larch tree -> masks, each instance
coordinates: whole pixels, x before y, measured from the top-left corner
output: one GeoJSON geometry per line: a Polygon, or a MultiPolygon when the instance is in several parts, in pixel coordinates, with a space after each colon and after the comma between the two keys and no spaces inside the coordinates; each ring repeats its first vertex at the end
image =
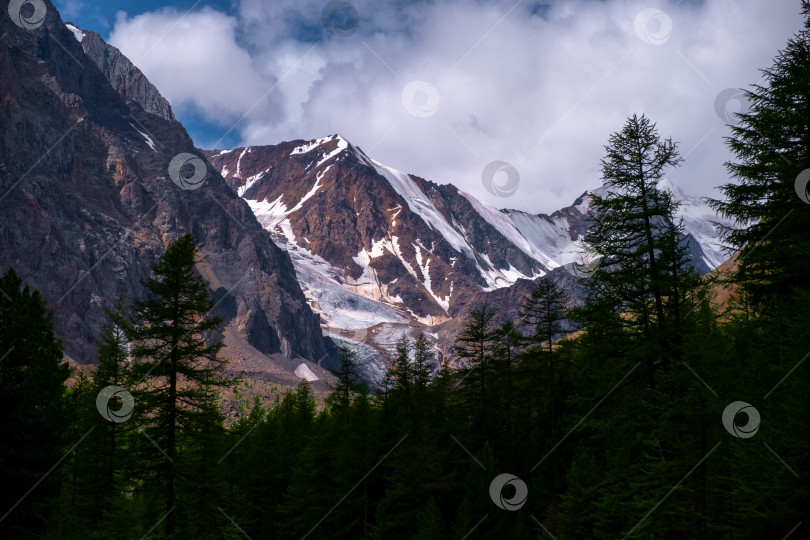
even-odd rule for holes
{"type": "Polygon", "coordinates": [[[435,354],[432,346],[423,332],[420,332],[413,344],[413,363],[412,370],[414,383],[418,390],[424,390],[428,386],[434,367],[434,360],[435,354]]]}
{"type": "Polygon", "coordinates": [[[493,319],[496,313],[485,303],[481,307],[471,310],[467,324],[456,339],[454,349],[455,355],[466,361],[468,372],[464,375],[461,383],[465,400],[471,408],[470,410],[479,409],[476,422],[480,435],[485,440],[487,436],[488,398],[488,387],[490,383],[491,360],[493,353],[493,346],[496,336],[496,330],[493,326],[493,319]]]}
{"type": "Polygon", "coordinates": [[[571,297],[547,276],[538,281],[536,286],[525,300],[519,312],[521,323],[529,330],[525,340],[530,346],[539,348],[546,344],[549,353],[553,353],[553,339],[565,331],[564,322],[568,319],[566,307],[571,297]]]}
{"type": "Polygon", "coordinates": [[[344,344],[339,351],[341,364],[335,374],[337,378],[337,382],[332,388],[332,390],[326,400],[327,404],[336,412],[347,413],[352,402],[352,393],[359,387],[360,380],[355,363],[356,353],[344,344]]]}
{"type": "Polygon", "coordinates": [[[229,384],[222,375],[226,362],[216,356],[223,343],[214,336],[223,319],[212,315],[214,305],[207,285],[195,269],[199,250],[193,236],[189,232],[170,245],[153,269],[153,276],[143,282],[150,298],[136,304],[136,321],[128,330],[128,337],[133,344],[132,355],[135,360],[135,375],[147,384],[135,393],[137,405],[149,415],[142,431],[161,451],[154,450],[154,466],[165,489],[165,536],[172,537],[175,532],[176,483],[178,479],[178,442],[180,431],[188,429],[200,430],[200,422],[218,418],[212,411],[212,386],[229,384]]]}
{"type": "Polygon", "coordinates": [[[733,181],[722,186],[723,199],[710,200],[710,205],[722,215],[735,220],[735,224],[720,229],[725,239],[733,250],[739,250],[738,265],[734,278],[749,293],[754,307],[775,310],[778,304],[791,297],[793,288],[806,288],[810,267],[810,185],[810,96],[808,89],[810,68],[810,2],[804,1],[801,9],[805,19],[804,28],[795,35],[775,58],[772,67],[762,70],[764,83],[754,85],[743,94],[751,106],[746,113],[739,115],[738,125],[731,126],[731,135],[726,141],[736,160],[725,164],[733,181]]]}
{"type": "Polygon", "coordinates": [[[675,268],[684,269],[687,261],[681,245],[685,237],[676,216],[678,205],[670,193],[659,185],[667,169],[678,166],[681,162],[676,143],[669,139],[661,139],[654,123],[645,116],[632,115],[626,122],[621,131],[611,134],[601,164],[606,196],[593,196],[589,213],[592,223],[585,236],[586,248],[600,257],[600,263],[590,280],[597,294],[602,296],[617,311],[624,314],[625,324],[636,329],[646,347],[654,343],[659,349],[647,355],[650,384],[654,384],[653,372],[659,363],[668,371],[671,361],[679,355],[671,328],[679,323],[675,320],[670,321],[665,304],[677,287],[675,268]],[[658,356],[661,362],[654,362],[652,356],[658,356]]]}

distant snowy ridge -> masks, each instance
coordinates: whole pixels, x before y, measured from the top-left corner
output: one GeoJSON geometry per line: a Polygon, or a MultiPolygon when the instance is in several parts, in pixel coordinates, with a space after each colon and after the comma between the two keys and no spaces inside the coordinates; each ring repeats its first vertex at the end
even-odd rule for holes
{"type": "MultiPolygon", "coordinates": [[[[525,239],[538,249],[543,249],[556,262],[563,265],[578,260],[584,253],[582,238],[585,231],[588,212],[593,193],[603,197],[607,190],[603,187],[584,193],[575,204],[551,215],[540,214],[536,215],[516,210],[503,210],[525,239]]],[[[692,236],[698,243],[702,252],[702,260],[711,271],[730,258],[724,248],[714,224],[730,225],[730,221],[719,216],[699,197],[687,196],[669,180],[664,178],[658,184],[659,189],[670,193],[675,201],[680,203],[677,216],[681,220],[685,233],[692,236]]]]}
{"type": "MultiPolygon", "coordinates": [[[[582,194],[572,205],[548,215],[498,209],[450,185],[442,186],[375,161],[338,134],[319,139],[207,152],[207,157],[241,198],[245,199],[260,223],[289,254],[302,289],[313,311],[321,316],[323,332],[339,342],[356,344],[368,376],[381,373],[382,354],[392,354],[396,335],[407,329],[427,328],[452,320],[470,297],[512,287],[520,279],[533,280],[584,256],[583,237],[588,227],[588,211],[593,195],[605,196],[604,186],[582,194]]],[[[721,221],[701,199],[687,196],[665,179],[659,185],[681,203],[679,212],[686,233],[692,236],[692,255],[701,261],[701,272],[714,268],[725,260],[712,222],[721,221]]]]}

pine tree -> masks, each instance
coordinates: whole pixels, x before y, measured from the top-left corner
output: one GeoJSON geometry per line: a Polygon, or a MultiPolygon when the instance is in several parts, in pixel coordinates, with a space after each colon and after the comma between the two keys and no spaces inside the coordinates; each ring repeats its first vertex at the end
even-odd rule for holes
{"type": "MultiPolygon", "coordinates": [[[[668,168],[681,164],[676,142],[661,139],[654,123],[644,116],[631,116],[620,131],[610,136],[601,165],[607,195],[593,197],[590,213],[592,224],[585,236],[586,249],[600,257],[600,265],[588,281],[590,291],[584,308],[576,312],[586,327],[573,349],[574,374],[578,387],[566,405],[588,407],[572,418],[583,417],[593,402],[606,394],[606,382],[627,379],[615,390],[611,403],[589,418],[580,431],[587,434],[574,459],[587,459],[588,485],[579,485],[574,474],[569,479],[570,496],[563,498],[563,509],[586,505],[591,519],[589,534],[583,526],[579,534],[601,537],[625,534],[661,496],[671,476],[694,456],[691,434],[662,445],[661,440],[671,438],[682,425],[671,420],[682,405],[676,398],[684,387],[683,371],[672,372],[671,366],[682,359],[683,330],[681,321],[684,302],[697,282],[688,261],[682,224],[676,217],[678,203],[659,184],[668,168]],[[643,373],[632,374],[638,360],[646,363],[646,385],[637,384],[643,373]],[[663,366],[663,375],[656,373],[663,366]]],[[[643,534],[657,536],[662,530],[659,522],[649,522],[643,534]]],[[[561,522],[572,529],[580,528],[565,516],[561,522]]],[[[687,504],[682,504],[678,511],[694,510],[687,504]]]]}
{"type": "MultiPolygon", "coordinates": [[[[530,333],[524,338],[529,347],[527,354],[533,357],[540,356],[544,342],[548,348],[548,355],[544,355],[548,361],[549,419],[550,423],[549,434],[553,438],[555,434],[556,416],[556,401],[553,344],[554,338],[560,335],[565,329],[564,323],[568,318],[567,304],[570,300],[570,296],[546,275],[538,281],[537,285],[530,295],[525,300],[519,314],[522,324],[528,327],[530,333]]],[[[542,363],[543,357],[537,358],[542,363]]]]}
{"type": "Polygon", "coordinates": [[[443,520],[440,510],[434,498],[431,498],[423,509],[419,514],[418,519],[418,530],[417,534],[411,540],[434,540],[443,537],[443,531],[444,527],[443,520]]]}
{"type": "MultiPolygon", "coordinates": [[[[765,82],[744,93],[751,105],[747,113],[739,116],[739,125],[732,128],[727,143],[736,160],[725,165],[733,181],[721,187],[725,199],[709,201],[714,208],[737,223],[720,229],[731,248],[739,250],[733,281],[741,284],[746,307],[723,328],[732,339],[731,354],[712,363],[714,368],[734,383],[728,391],[766,397],[757,404],[763,415],[762,428],[756,437],[773,449],[756,453],[734,440],[725,455],[726,487],[731,500],[743,502],[724,509],[731,514],[729,528],[736,537],[763,537],[771,530],[788,531],[800,520],[796,517],[810,500],[806,483],[784,467],[769,468],[774,452],[800,476],[808,461],[806,449],[809,434],[803,413],[808,381],[806,365],[798,365],[807,352],[807,338],[810,262],[808,184],[801,172],[810,168],[810,13],[810,1],[802,1],[803,27],[776,56],[771,67],[762,70],[765,82]]],[[[725,396],[723,387],[717,392],[725,396]]]]}
{"type": "Polygon", "coordinates": [[[571,297],[547,276],[538,281],[536,287],[525,300],[519,314],[521,323],[529,328],[529,334],[526,339],[532,346],[539,347],[546,343],[550,354],[553,350],[553,340],[565,330],[564,321],[568,320],[566,307],[571,297]]]}
{"type": "Polygon", "coordinates": [[[410,394],[414,376],[411,364],[411,360],[410,356],[413,348],[413,345],[407,335],[403,334],[396,342],[396,354],[391,365],[389,372],[392,376],[393,390],[403,392],[407,395],[410,394]]]}
{"type": "Polygon", "coordinates": [[[514,421],[516,404],[517,370],[518,358],[520,354],[520,344],[522,337],[512,321],[507,321],[496,330],[493,346],[492,366],[497,386],[496,398],[499,405],[500,413],[497,417],[499,425],[500,437],[504,442],[507,469],[513,470],[514,465],[514,421]]]}
{"type": "Polygon", "coordinates": [[[229,383],[222,376],[224,361],[216,357],[222,342],[213,340],[213,332],[221,325],[222,319],[211,315],[213,304],[206,284],[195,271],[198,248],[192,235],[186,234],[170,245],[153,270],[153,277],[143,282],[150,295],[148,300],[136,304],[136,323],[128,329],[128,337],[135,344],[131,354],[136,360],[135,375],[147,380],[147,389],[136,393],[136,400],[150,416],[144,427],[144,435],[159,448],[152,449],[153,464],[165,489],[165,535],[172,538],[176,525],[176,483],[178,479],[178,438],[181,431],[204,420],[217,421],[211,413],[212,387],[229,383]]]}
{"type": "Polygon", "coordinates": [[[56,507],[54,503],[59,491],[62,471],[57,465],[61,464],[68,446],[70,429],[69,405],[65,383],[72,371],[63,359],[61,343],[54,335],[50,314],[41,293],[22,286],[22,281],[11,268],[0,280],[0,442],[0,483],[3,487],[0,497],[0,536],[12,538],[39,536],[47,525],[56,507]]]}
{"type": "Polygon", "coordinates": [[[479,308],[473,309],[470,313],[469,320],[461,333],[457,338],[454,347],[455,354],[466,361],[468,365],[463,375],[462,384],[465,401],[470,411],[478,409],[476,425],[478,436],[485,440],[487,436],[488,400],[488,386],[490,382],[490,374],[493,342],[496,336],[495,330],[492,326],[492,320],[495,314],[488,305],[484,304],[479,308]]]}
{"type": "Polygon", "coordinates": [[[447,357],[443,358],[438,372],[431,385],[431,395],[433,399],[430,401],[431,407],[438,419],[445,420],[449,413],[451,399],[453,399],[452,393],[453,387],[451,386],[453,375],[450,370],[447,357]]]}
{"type": "Polygon", "coordinates": [[[804,29],[798,32],[777,55],[772,66],[761,71],[766,81],[764,85],[755,85],[743,94],[750,105],[748,112],[739,116],[739,125],[730,127],[732,135],[726,141],[737,161],[725,164],[734,182],[721,186],[724,200],[710,200],[711,206],[725,216],[738,222],[732,227],[721,227],[721,231],[732,248],[740,250],[735,280],[745,286],[755,307],[771,306],[771,312],[780,301],[790,297],[794,287],[806,288],[810,267],[810,214],[807,203],[810,192],[807,182],[796,181],[800,171],[810,169],[810,99],[808,88],[810,73],[810,2],[803,0],[802,11],[805,18],[804,29]]]}
{"type": "Polygon", "coordinates": [[[424,334],[420,333],[416,340],[412,341],[404,333],[398,340],[396,344],[396,356],[390,363],[387,372],[387,388],[386,403],[392,414],[397,420],[397,425],[405,426],[406,432],[414,431],[420,441],[424,435],[423,425],[422,421],[427,404],[426,392],[432,371],[434,353],[430,344],[424,334]]]}
{"type": "Polygon", "coordinates": [[[451,538],[468,538],[475,527],[476,523],[480,518],[474,513],[473,506],[468,497],[464,497],[461,502],[456,512],[452,527],[452,534],[451,538]]]}
{"type": "Polygon", "coordinates": [[[97,342],[98,364],[85,384],[78,385],[74,390],[81,405],[77,412],[77,431],[81,433],[92,430],[83,444],[74,451],[72,462],[72,480],[70,484],[70,513],[79,529],[93,530],[93,537],[114,538],[123,536],[125,531],[132,532],[131,524],[124,520],[123,515],[126,511],[126,499],[123,492],[128,491],[128,480],[134,466],[131,453],[127,452],[127,448],[132,446],[135,430],[134,426],[140,416],[133,409],[129,418],[120,395],[116,394],[106,405],[108,411],[121,411],[121,415],[104,418],[97,409],[97,398],[103,390],[111,386],[117,386],[125,392],[131,390],[136,382],[133,378],[128,355],[129,344],[124,331],[126,325],[124,300],[119,298],[113,311],[108,312],[108,319],[97,342]]]}
{"type": "Polygon", "coordinates": [[[340,353],[341,363],[339,368],[335,373],[338,382],[332,387],[332,391],[327,398],[326,402],[332,409],[338,412],[347,412],[352,401],[352,394],[359,386],[359,376],[357,372],[357,368],[354,362],[356,353],[344,344],[340,349],[340,353]]]}
{"type": "Polygon", "coordinates": [[[189,417],[188,423],[178,432],[178,453],[182,452],[177,461],[177,474],[184,480],[178,487],[179,498],[186,503],[185,513],[188,523],[183,529],[183,535],[199,539],[220,538],[230,523],[217,508],[224,504],[223,494],[226,489],[223,469],[219,467],[218,461],[228,450],[224,443],[223,430],[224,416],[218,406],[219,393],[215,382],[210,379],[202,379],[197,388],[197,403],[195,413],[189,417]]]}
{"type": "Polygon", "coordinates": [[[431,345],[428,341],[424,333],[420,332],[413,344],[413,365],[412,370],[414,382],[418,390],[423,390],[428,386],[434,367],[434,360],[435,354],[431,345]]]}
{"type": "Polygon", "coordinates": [[[669,139],[661,140],[656,127],[646,116],[632,115],[620,131],[610,135],[605,158],[601,160],[603,181],[608,192],[605,197],[593,196],[590,213],[593,224],[585,235],[586,248],[600,256],[600,266],[590,279],[596,295],[618,312],[626,315],[622,320],[640,334],[640,343],[646,345],[655,344],[658,349],[647,354],[649,383],[654,384],[654,371],[659,362],[653,360],[654,355],[660,357],[660,363],[668,370],[673,358],[679,354],[671,322],[666,312],[665,302],[679,285],[674,268],[685,268],[684,251],[680,246],[683,236],[675,217],[678,206],[669,193],[659,188],[658,184],[667,168],[678,166],[681,162],[676,143],[669,139]]]}

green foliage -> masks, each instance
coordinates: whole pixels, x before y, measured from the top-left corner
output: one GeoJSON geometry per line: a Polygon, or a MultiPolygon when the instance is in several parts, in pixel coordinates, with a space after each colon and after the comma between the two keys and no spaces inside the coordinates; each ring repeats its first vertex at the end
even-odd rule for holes
{"type": "Polygon", "coordinates": [[[417,390],[421,391],[427,388],[432,373],[435,367],[434,363],[435,355],[431,345],[423,332],[420,332],[413,344],[413,366],[412,370],[413,376],[413,380],[417,390]]]}
{"type": "Polygon", "coordinates": [[[594,321],[602,318],[606,309],[620,315],[616,321],[627,327],[630,333],[622,333],[623,337],[636,340],[637,346],[648,350],[646,357],[648,384],[655,385],[655,373],[660,365],[668,372],[673,362],[680,361],[683,338],[681,327],[681,307],[685,297],[697,284],[697,278],[689,267],[682,224],[676,221],[677,203],[658,184],[667,168],[678,166],[681,162],[676,143],[669,139],[661,140],[655,125],[645,116],[632,115],[621,130],[611,135],[602,164],[602,173],[607,192],[605,197],[594,196],[589,210],[593,224],[585,235],[586,248],[600,257],[600,265],[589,281],[593,294],[585,309],[585,318],[594,321]]]}
{"type": "MultiPolygon", "coordinates": [[[[88,433],[81,445],[76,447],[66,468],[70,480],[65,484],[61,505],[67,517],[61,524],[64,528],[75,533],[77,537],[87,537],[86,531],[91,531],[91,538],[115,538],[124,536],[131,528],[125,517],[137,511],[126,494],[129,490],[128,480],[136,468],[130,448],[134,445],[137,432],[132,421],[115,422],[103,417],[96,405],[97,396],[107,387],[116,386],[125,390],[132,389],[135,383],[128,354],[129,345],[123,330],[127,325],[123,300],[119,300],[114,311],[110,313],[97,344],[98,365],[90,377],[82,376],[72,392],[76,405],[75,433],[88,433]]],[[[118,395],[107,404],[108,410],[119,411],[125,405],[118,395]]]]}
{"type": "Polygon", "coordinates": [[[726,141],[736,160],[725,164],[733,181],[722,186],[723,199],[709,201],[721,214],[737,221],[736,225],[724,229],[725,238],[731,246],[739,251],[739,265],[735,277],[752,295],[753,305],[772,311],[781,302],[792,295],[793,288],[805,286],[810,270],[810,239],[806,233],[810,225],[808,206],[797,193],[796,179],[800,172],[810,168],[810,93],[807,88],[807,74],[810,70],[810,4],[803,2],[805,27],[793,37],[776,57],[771,67],[763,70],[764,84],[756,84],[744,93],[751,109],[739,116],[739,125],[731,126],[731,136],[726,141]]]}
{"type": "MultiPolygon", "coordinates": [[[[148,299],[135,305],[136,317],[135,323],[127,327],[127,336],[132,343],[133,375],[143,382],[133,393],[141,411],[141,458],[145,463],[144,479],[157,489],[159,485],[164,494],[165,535],[172,538],[176,531],[177,515],[185,512],[210,525],[217,504],[210,482],[216,482],[211,471],[217,451],[217,432],[222,424],[222,416],[218,408],[216,387],[231,384],[222,375],[225,363],[216,356],[222,344],[213,337],[222,320],[210,314],[214,305],[207,286],[195,269],[198,248],[191,234],[186,234],[170,245],[153,270],[154,276],[142,283],[149,293],[148,299]],[[184,485],[188,493],[176,492],[177,482],[184,485]],[[182,502],[182,511],[174,512],[182,502]]],[[[203,530],[192,527],[189,532],[203,530]]]]}
{"type": "Polygon", "coordinates": [[[334,410],[346,413],[351,405],[353,392],[362,388],[355,363],[356,353],[346,345],[342,345],[339,352],[341,361],[340,367],[335,373],[338,382],[332,387],[332,391],[327,399],[327,404],[334,410]]]}
{"type": "Polygon", "coordinates": [[[467,367],[460,379],[464,404],[466,410],[475,415],[474,428],[480,438],[486,439],[488,435],[488,419],[490,411],[488,407],[488,389],[489,373],[496,333],[492,323],[495,314],[489,306],[485,304],[470,312],[469,321],[456,340],[454,351],[457,357],[467,362],[467,367]]]}
{"type": "Polygon", "coordinates": [[[69,447],[79,440],[70,428],[71,405],[65,384],[71,370],[62,359],[62,345],[54,336],[50,314],[40,293],[23,286],[22,281],[14,270],[9,270],[0,280],[0,442],[0,519],[0,536],[12,538],[38,535],[42,533],[52,518],[63,475],[61,470],[50,471],[64,456],[69,447]]]}
{"type": "Polygon", "coordinates": [[[561,335],[565,329],[564,322],[568,319],[567,306],[570,300],[570,295],[547,277],[540,279],[531,294],[525,299],[519,314],[521,323],[528,329],[526,341],[531,348],[540,347],[545,343],[550,353],[553,351],[553,340],[561,335]]]}

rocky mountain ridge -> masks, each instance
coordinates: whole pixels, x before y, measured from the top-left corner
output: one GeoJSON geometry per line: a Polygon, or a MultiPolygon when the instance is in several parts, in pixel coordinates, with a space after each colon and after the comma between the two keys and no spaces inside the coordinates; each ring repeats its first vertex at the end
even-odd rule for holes
{"type": "MultiPolygon", "coordinates": [[[[382,373],[384,359],[402,333],[426,332],[446,355],[467,311],[485,301],[502,313],[512,313],[539,277],[547,274],[581,297],[581,284],[563,268],[582,257],[581,238],[587,228],[589,192],[550,215],[496,209],[449,184],[443,185],[383,165],[337,134],[315,140],[211,151],[196,150],[166,99],[126,57],[95,34],[63,22],[49,3],[43,27],[26,31],[4,21],[1,47],[3,91],[10,105],[0,117],[7,126],[0,140],[0,195],[4,200],[0,230],[0,263],[17,268],[29,284],[40,289],[55,309],[55,325],[66,344],[66,354],[82,363],[94,360],[93,341],[118,291],[134,292],[169,241],[189,230],[204,244],[199,270],[211,285],[219,313],[226,318],[226,349],[234,353],[236,369],[255,374],[271,363],[277,381],[329,378],[323,367],[335,366],[335,342],[354,346],[365,378],[376,381],[382,373]],[[193,171],[205,176],[199,186],[186,183],[193,171]],[[169,171],[177,155],[185,155],[186,166],[169,171]]],[[[680,203],[694,266],[704,274],[723,261],[711,221],[718,218],[700,200],[687,196],[665,180],[664,185],[680,203]]]]}
{"type": "MultiPolygon", "coordinates": [[[[228,183],[248,203],[260,222],[292,257],[299,280],[313,310],[321,315],[325,334],[355,346],[366,364],[378,364],[392,352],[398,335],[425,330],[446,354],[450,349],[455,321],[477,303],[488,302],[500,312],[513,312],[538,278],[549,273],[578,298],[585,293],[564,267],[584,256],[581,240],[588,226],[588,205],[593,194],[604,194],[604,188],[582,194],[572,205],[548,215],[497,209],[450,185],[439,185],[414,175],[406,174],[377,162],[338,134],[311,141],[296,140],[269,146],[255,146],[205,152],[206,157],[228,183]]],[[[711,221],[720,219],[699,199],[687,196],[665,179],[660,185],[681,203],[681,213],[693,266],[704,274],[724,260],[711,221]]],[[[368,375],[383,373],[379,365],[369,367],[368,375]]]]}
{"type": "Polygon", "coordinates": [[[117,295],[124,293],[137,299],[144,292],[140,284],[170,241],[190,230],[202,245],[199,271],[209,282],[220,313],[235,336],[268,361],[277,358],[293,365],[329,363],[328,342],[321,334],[318,316],[311,311],[296,279],[295,270],[287,253],[277,247],[256,219],[248,204],[233,192],[219,174],[202,159],[182,125],[174,119],[170,106],[136,67],[94,34],[65,25],[54,6],[46,0],[44,21],[27,29],[6,16],[0,17],[0,126],[0,271],[13,266],[28,286],[41,290],[52,312],[55,330],[64,343],[66,356],[81,364],[95,360],[94,342],[117,295]],[[204,178],[191,187],[189,165],[204,178]]]}

